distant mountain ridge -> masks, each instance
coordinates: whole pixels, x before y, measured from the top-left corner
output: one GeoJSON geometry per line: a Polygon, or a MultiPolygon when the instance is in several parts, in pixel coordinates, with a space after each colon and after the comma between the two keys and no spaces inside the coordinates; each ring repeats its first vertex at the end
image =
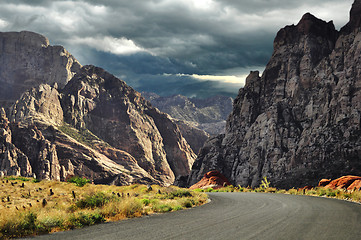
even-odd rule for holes
{"type": "Polygon", "coordinates": [[[305,14],[297,25],[286,26],[278,32],[274,42],[274,52],[261,77],[257,71],[251,73],[247,78],[245,87],[241,89],[234,103],[232,112],[227,122],[226,132],[211,139],[205,144],[193,166],[188,182],[189,186],[197,182],[209,171],[218,170],[229,179],[232,184],[246,186],[259,186],[262,178],[267,177],[274,186],[285,188],[315,185],[322,178],[334,179],[344,175],[361,175],[361,0],[355,0],[350,11],[350,20],[340,31],[336,30],[332,22],[326,22],[317,18],[309,13],[305,14]]]}
{"type": "Polygon", "coordinates": [[[161,111],[167,113],[174,118],[183,121],[187,122],[204,131],[212,135],[224,133],[225,129],[226,120],[231,112],[233,100],[231,97],[220,96],[216,96],[204,99],[190,98],[180,95],[176,95],[167,97],[163,97],[153,93],[142,92],[142,95],[161,111]]]}
{"type": "Polygon", "coordinates": [[[12,175],[35,176],[41,179],[64,180],[72,175],[84,176],[98,183],[124,185],[132,183],[140,183],[170,185],[177,178],[188,174],[196,156],[194,152],[182,135],[176,122],[155,108],[138,93],[121,80],[102,69],[94,66],[83,66],[61,46],[49,46],[49,41],[43,36],[30,32],[0,33],[0,61],[0,92],[1,104],[8,102],[2,106],[9,106],[6,111],[0,107],[0,175],[12,175]]]}

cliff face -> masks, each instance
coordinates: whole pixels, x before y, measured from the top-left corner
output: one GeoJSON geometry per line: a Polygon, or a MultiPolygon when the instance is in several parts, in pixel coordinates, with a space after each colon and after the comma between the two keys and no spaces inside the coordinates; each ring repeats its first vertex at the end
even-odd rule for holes
{"type": "MultiPolygon", "coordinates": [[[[162,113],[121,80],[100,68],[92,66],[82,66],[68,53],[61,47],[51,47],[46,38],[34,33],[1,33],[3,51],[10,53],[1,56],[1,61],[5,67],[1,67],[0,80],[9,84],[1,86],[4,92],[11,91],[18,82],[23,88],[16,89],[15,95],[21,93],[23,89],[29,89],[20,96],[8,110],[7,115],[3,108],[0,112],[0,174],[5,175],[35,176],[42,179],[64,180],[72,175],[84,176],[98,183],[103,183],[123,185],[133,183],[172,184],[176,177],[188,175],[196,156],[182,135],[176,123],[166,114],[162,113]],[[17,72],[23,75],[13,75],[17,72]]],[[[1,95],[6,100],[13,100],[1,95]]]]}
{"type": "Polygon", "coordinates": [[[208,171],[218,169],[234,184],[246,186],[258,186],[263,176],[267,176],[276,187],[286,187],[315,185],[320,178],[336,178],[342,175],[352,174],[361,175],[361,72],[360,61],[361,45],[360,18],[361,1],[355,0],[350,15],[350,22],[338,32],[331,22],[327,23],[307,13],[296,26],[287,26],[279,31],[274,42],[274,52],[262,76],[257,72],[251,72],[246,81],[245,87],[239,91],[239,95],[234,102],[233,110],[227,122],[226,133],[210,140],[201,151],[194,165],[188,181],[189,185],[196,183],[208,171]]]}
{"type": "Polygon", "coordinates": [[[57,83],[62,87],[71,79],[81,66],[75,58],[61,46],[50,46],[48,39],[41,35],[31,32],[24,31],[22,32],[0,32],[0,100],[12,101],[18,99],[22,93],[32,87],[38,86],[42,83],[46,83],[50,84],[57,83]]]}

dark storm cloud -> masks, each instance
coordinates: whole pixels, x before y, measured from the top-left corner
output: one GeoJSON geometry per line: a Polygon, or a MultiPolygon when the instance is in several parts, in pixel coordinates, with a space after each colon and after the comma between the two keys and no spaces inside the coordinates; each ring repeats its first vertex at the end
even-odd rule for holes
{"type": "MultiPolygon", "coordinates": [[[[267,62],[272,52],[273,39],[279,28],[289,24],[296,24],[305,12],[310,12],[327,21],[334,19],[338,28],[346,23],[352,0],[339,1],[333,0],[305,1],[265,0],[250,1],[242,0],[135,0],[129,1],[107,0],[61,1],[31,0],[13,0],[6,3],[0,3],[0,31],[13,31],[28,30],[38,32],[48,37],[51,43],[63,45],[84,64],[97,64],[119,75],[131,76],[145,88],[149,80],[149,86],[154,82],[166,82],[174,83],[180,76],[169,76],[177,74],[225,75],[231,72],[236,75],[243,75],[252,68],[262,68],[267,62]]],[[[183,80],[178,83],[189,91],[189,81],[199,81],[195,79],[183,80]]],[[[206,88],[215,87],[219,83],[211,82],[206,88]]]]}

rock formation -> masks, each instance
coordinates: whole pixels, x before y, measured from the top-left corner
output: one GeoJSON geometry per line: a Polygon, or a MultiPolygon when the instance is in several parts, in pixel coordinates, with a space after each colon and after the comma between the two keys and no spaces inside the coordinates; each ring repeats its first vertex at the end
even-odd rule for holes
{"type": "MultiPolygon", "coordinates": [[[[353,189],[359,190],[361,186],[360,184],[361,182],[361,177],[356,176],[352,176],[348,175],[349,176],[344,176],[331,181],[326,185],[324,186],[325,188],[336,189],[340,189],[355,190],[353,189]]],[[[319,186],[322,185],[321,180],[319,184],[319,186]]]]}
{"type": "Polygon", "coordinates": [[[24,91],[44,83],[52,84],[57,83],[62,87],[71,79],[81,66],[75,58],[61,46],[50,46],[47,38],[41,35],[32,32],[24,31],[22,32],[0,32],[0,100],[5,100],[10,101],[17,100],[24,91]]]}
{"type": "Polygon", "coordinates": [[[227,122],[226,134],[211,138],[201,151],[192,169],[188,184],[191,185],[199,181],[206,172],[216,169],[220,170],[233,184],[245,186],[258,186],[264,175],[271,181],[271,185],[284,188],[311,185],[316,185],[319,178],[336,178],[337,176],[350,174],[361,175],[361,60],[360,56],[361,48],[361,0],[355,0],[350,15],[350,22],[338,32],[332,22],[325,22],[308,13],[304,15],[297,25],[287,26],[278,32],[274,42],[274,52],[262,76],[257,72],[251,72],[234,102],[233,110],[227,122]]]}
{"type": "Polygon", "coordinates": [[[203,189],[210,188],[217,189],[225,186],[230,185],[230,184],[227,178],[222,175],[219,171],[216,170],[206,173],[204,176],[199,182],[191,186],[190,189],[196,189],[200,188],[203,189]]]}
{"type": "Polygon", "coordinates": [[[176,122],[154,107],[137,92],[128,86],[121,80],[100,68],[92,66],[81,66],[63,47],[52,47],[46,38],[38,34],[27,32],[18,33],[0,33],[3,54],[0,55],[3,66],[0,70],[0,81],[7,83],[1,85],[3,93],[8,91],[15,97],[27,89],[17,100],[1,95],[5,99],[15,101],[8,111],[8,117],[2,108],[0,119],[0,169],[3,175],[12,175],[35,176],[42,179],[64,180],[73,175],[84,176],[98,183],[102,183],[123,185],[132,183],[161,184],[167,185],[173,183],[177,177],[187,176],[196,156],[187,142],[183,137],[176,122]],[[13,91],[15,84],[19,84],[23,87],[13,91]]]}

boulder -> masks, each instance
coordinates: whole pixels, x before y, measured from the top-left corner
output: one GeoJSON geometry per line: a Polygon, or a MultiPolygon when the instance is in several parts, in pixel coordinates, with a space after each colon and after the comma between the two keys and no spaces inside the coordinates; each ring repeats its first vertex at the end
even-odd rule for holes
{"type": "Polygon", "coordinates": [[[321,187],[323,187],[329,184],[332,180],[330,179],[321,179],[319,182],[318,186],[321,187]]]}
{"type": "Polygon", "coordinates": [[[227,178],[218,171],[216,169],[205,174],[203,178],[197,183],[191,186],[190,189],[196,189],[200,188],[204,189],[209,188],[217,189],[225,186],[230,185],[230,184],[227,178]]]}
{"type": "Polygon", "coordinates": [[[357,180],[361,180],[361,177],[357,176],[345,176],[338,178],[339,179],[332,180],[329,184],[325,186],[325,188],[336,189],[346,189],[357,180]]]}

